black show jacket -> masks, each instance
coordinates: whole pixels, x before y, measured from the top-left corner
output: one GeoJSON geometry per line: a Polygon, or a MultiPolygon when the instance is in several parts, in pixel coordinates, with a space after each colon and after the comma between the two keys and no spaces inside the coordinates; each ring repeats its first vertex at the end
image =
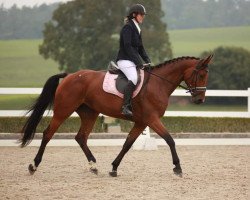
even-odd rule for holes
{"type": "Polygon", "coordinates": [[[126,24],[124,25],[120,33],[120,48],[117,57],[116,61],[121,60],[129,60],[135,63],[135,65],[140,66],[142,65],[142,60],[141,62],[140,55],[144,62],[146,63],[150,63],[150,60],[144,49],[141,36],[138,31],[138,30],[136,26],[132,20],[131,20],[126,24]]]}

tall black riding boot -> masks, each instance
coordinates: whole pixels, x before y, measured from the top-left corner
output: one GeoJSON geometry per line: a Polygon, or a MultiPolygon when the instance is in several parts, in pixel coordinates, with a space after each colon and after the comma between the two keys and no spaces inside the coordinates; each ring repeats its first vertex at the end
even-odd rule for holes
{"type": "Polygon", "coordinates": [[[132,109],[131,101],[133,93],[134,89],[135,91],[135,86],[132,81],[129,81],[125,89],[124,94],[124,99],[122,109],[122,114],[128,116],[133,116],[132,109]]]}

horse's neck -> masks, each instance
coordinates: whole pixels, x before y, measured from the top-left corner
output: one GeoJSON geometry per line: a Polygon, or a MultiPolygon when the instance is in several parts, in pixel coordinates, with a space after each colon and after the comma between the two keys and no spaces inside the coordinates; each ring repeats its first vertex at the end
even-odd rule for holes
{"type": "Polygon", "coordinates": [[[154,69],[154,73],[162,77],[163,78],[162,81],[166,82],[163,84],[161,84],[161,87],[165,87],[164,90],[169,94],[167,95],[171,95],[172,93],[178,86],[183,80],[184,72],[187,68],[187,64],[186,66],[182,61],[179,61],[179,62],[168,64],[162,66],[158,68],[154,69]]]}

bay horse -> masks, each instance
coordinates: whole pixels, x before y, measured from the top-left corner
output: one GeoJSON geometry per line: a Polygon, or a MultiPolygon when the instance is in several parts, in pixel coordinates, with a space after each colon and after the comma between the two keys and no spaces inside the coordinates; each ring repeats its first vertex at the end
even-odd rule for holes
{"type": "Polygon", "coordinates": [[[203,59],[192,57],[179,57],[154,66],[151,70],[145,71],[144,85],[138,95],[132,100],[133,112],[133,116],[129,118],[121,114],[121,109],[123,100],[120,97],[104,92],[102,86],[105,74],[105,71],[81,70],[72,74],[63,73],[52,76],[46,82],[40,95],[30,110],[31,114],[27,120],[21,132],[22,136],[20,142],[22,147],[26,146],[33,140],[36,130],[36,128],[42,117],[46,109],[53,103],[53,116],[48,126],[44,131],[42,140],[37,154],[34,159],[34,165],[30,164],[28,168],[31,175],[35,172],[40,163],[47,144],[51,139],[58,128],[74,111],[80,116],[81,121],[81,125],[79,130],[75,137],[76,140],[85,154],[91,166],[89,170],[95,173],[98,171],[94,165],[96,160],[89,148],[87,144],[87,140],[97,118],[100,113],[116,118],[129,120],[134,122],[134,126],[129,133],[123,146],[121,151],[112,163],[112,170],[109,174],[115,178],[117,175],[117,170],[120,163],[137,138],[142,132],[148,126],[166,141],[170,148],[173,163],[175,166],[173,170],[175,174],[182,175],[182,170],[175,146],[175,142],[163,124],[160,119],[164,114],[168,105],[169,98],[173,91],[184,81],[188,87],[181,86],[190,92],[194,103],[199,104],[204,102],[207,82],[208,78],[208,65],[213,55],[211,55],[203,59]],[[64,79],[59,84],[60,78],[64,79]]]}

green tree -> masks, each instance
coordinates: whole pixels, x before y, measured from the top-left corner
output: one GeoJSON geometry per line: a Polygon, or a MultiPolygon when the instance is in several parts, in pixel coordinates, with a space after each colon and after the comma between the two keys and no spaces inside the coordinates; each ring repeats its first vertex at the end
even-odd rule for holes
{"type": "MultiPolygon", "coordinates": [[[[60,70],[63,70],[69,72],[73,72],[83,68],[100,69],[104,69],[110,60],[115,59],[118,49],[119,32],[123,24],[123,19],[129,6],[134,2],[130,0],[119,1],[113,0],[106,1],[92,0],[75,0],[61,5],[54,11],[52,20],[45,24],[43,44],[39,47],[39,53],[45,57],[43,58],[51,58],[58,62],[60,70]]],[[[173,57],[169,41],[168,35],[166,32],[166,25],[161,20],[162,14],[160,0],[152,1],[145,0],[137,2],[144,4],[148,11],[148,15],[143,26],[143,37],[146,48],[151,59],[155,62],[163,61],[164,59],[173,57]]]]}
{"type": "Polygon", "coordinates": [[[4,8],[2,4],[0,7],[0,39],[14,39],[41,38],[42,36],[42,32],[44,25],[44,23],[50,20],[52,15],[53,10],[54,10],[58,7],[58,3],[55,4],[49,5],[47,5],[43,4],[38,7],[36,6],[32,8],[28,7],[25,7],[19,8],[15,5],[8,9],[4,8]]]}
{"type": "Polygon", "coordinates": [[[223,89],[234,90],[247,89],[250,85],[250,52],[242,48],[238,47],[219,47],[211,52],[206,52],[202,53],[201,57],[213,53],[214,57],[210,66],[209,78],[208,83],[208,89],[223,89]]]}
{"type": "Polygon", "coordinates": [[[182,0],[161,0],[163,9],[167,13],[163,19],[165,21],[166,21],[171,29],[186,29],[195,28],[216,27],[237,26],[250,25],[250,17],[249,13],[250,5],[250,0],[188,0],[190,1],[182,0]]]}

